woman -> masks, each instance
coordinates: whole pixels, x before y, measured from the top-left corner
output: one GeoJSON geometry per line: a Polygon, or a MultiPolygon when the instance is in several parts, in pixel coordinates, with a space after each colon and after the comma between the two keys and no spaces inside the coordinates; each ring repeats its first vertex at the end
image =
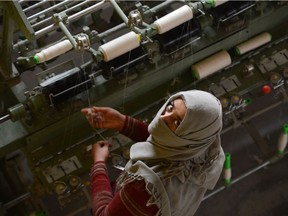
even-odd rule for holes
{"type": "Polygon", "coordinates": [[[126,164],[124,173],[117,179],[116,191],[113,195],[106,172],[107,169],[105,163],[109,155],[109,146],[107,142],[101,141],[93,145],[92,151],[94,162],[91,173],[93,208],[93,215],[115,215],[122,216],[137,215],[190,216],[195,213],[207,189],[213,189],[218,180],[222,170],[224,161],[224,154],[220,144],[220,132],[222,128],[222,109],[219,100],[207,92],[196,90],[180,92],[170,97],[160,109],[148,127],[143,123],[132,118],[124,115],[111,108],[103,108],[83,109],[82,113],[86,114],[90,124],[95,128],[104,128],[117,129],[122,133],[137,142],[130,148],[130,161],[126,164]]]}

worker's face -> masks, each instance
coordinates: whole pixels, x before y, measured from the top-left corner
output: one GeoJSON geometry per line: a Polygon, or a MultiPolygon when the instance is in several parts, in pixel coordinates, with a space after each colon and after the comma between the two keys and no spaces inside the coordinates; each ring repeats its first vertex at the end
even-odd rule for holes
{"type": "Polygon", "coordinates": [[[173,101],[172,101],[167,105],[165,110],[160,117],[170,129],[171,131],[175,132],[177,128],[180,124],[184,117],[187,110],[187,109],[184,102],[181,98],[178,98],[173,101]]]}

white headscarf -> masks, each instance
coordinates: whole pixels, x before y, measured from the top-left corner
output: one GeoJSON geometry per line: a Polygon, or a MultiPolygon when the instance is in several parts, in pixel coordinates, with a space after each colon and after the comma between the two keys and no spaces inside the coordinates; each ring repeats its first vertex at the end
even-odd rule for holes
{"type": "Polygon", "coordinates": [[[217,182],[222,171],[224,160],[224,154],[220,144],[220,134],[222,127],[222,108],[218,99],[208,92],[197,90],[190,90],[177,93],[169,98],[166,103],[162,106],[148,127],[150,135],[146,142],[139,142],[131,146],[130,153],[130,159],[125,168],[126,172],[123,176],[119,178],[119,184],[125,185],[128,182],[139,177],[145,179],[147,191],[151,194],[151,200],[148,202],[157,204],[160,210],[159,214],[166,216],[171,215],[193,215],[200,203],[205,193],[206,189],[212,189],[217,182]],[[187,110],[185,116],[175,132],[172,132],[160,117],[169,103],[178,98],[182,98],[186,106],[187,110]],[[174,189],[183,191],[180,194],[174,189]]]}
{"type": "Polygon", "coordinates": [[[138,160],[148,160],[165,158],[171,160],[188,160],[194,157],[202,155],[209,146],[217,140],[219,139],[220,132],[222,128],[222,110],[221,105],[218,99],[208,92],[197,90],[189,90],[191,91],[180,92],[170,97],[164,105],[160,109],[155,117],[150,124],[148,128],[150,135],[146,142],[140,142],[133,145],[130,151],[130,156],[133,161],[138,160]],[[186,106],[187,110],[185,115],[181,123],[178,127],[175,132],[171,131],[166,124],[159,118],[166,108],[169,103],[177,98],[182,98],[186,106]]]}

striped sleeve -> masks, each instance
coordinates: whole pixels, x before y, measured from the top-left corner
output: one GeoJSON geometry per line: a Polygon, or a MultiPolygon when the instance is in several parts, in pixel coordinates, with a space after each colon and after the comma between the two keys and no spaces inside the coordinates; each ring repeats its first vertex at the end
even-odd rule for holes
{"type": "Polygon", "coordinates": [[[104,162],[97,162],[93,164],[90,175],[91,175],[91,180],[92,208],[93,216],[108,215],[107,208],[105,207],[109,204],[113,197],[112,193],[112,189],[110,185],[110,181],[106,173],[107,172],[107,168],[104,162]]]}
{"type": "Polygon", "coordinates": [[[122,130],[119,132],[126,136],[130,138],[132,140],[136,142],[139,142],[144,141],[148,138],[149,134],[148,129],[148,124],[146,124],[146,123],[136,119],[129,116],[126,116],[124,126],[122,130]]]}

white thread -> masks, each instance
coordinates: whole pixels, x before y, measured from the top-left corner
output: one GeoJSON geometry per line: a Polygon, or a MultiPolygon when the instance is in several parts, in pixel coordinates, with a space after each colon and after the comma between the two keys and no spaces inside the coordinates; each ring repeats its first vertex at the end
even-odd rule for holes
{"type": "Polygon", "coordinates": [[[213,7],[218,7],[218,6],[223,4],[229,0],[214,0],[214,4],[213,7]]]}
{"type": "Polygon", "coordinates": [[[156,27],[158,34],[162,34],[172,29],[189,20],[193,18],[193,12],[191,8],[189,6],[185,5],[170,13],[162,17],[155,21],[152,25],[153,25],[156,27]]]}
{"type": "MultiPolygon", "coordinates": [[[[91,100],[88,87],[88,83],[86,83],[86,89],[88,101],[88,107],[90,107],[88,112],[86,116],[86,117],[89,122],[89,118],[92,118],[94,122],[96,120],[97,122],[97,116],[101,114],[101,115],[103,114],[99,113],[96,113],[93,111],[91,100]]],[[[98,136],[103,140],[107,140],[106,138],[102,136],[102,134],[95,128],[93,128],[93,129],[98,136]]],[[[81,61],[82,61],[82,65],[84,65],[84,55],[82,52],[81,61]]],[[[83,70],[85,76],[87,72],[86,72],[85,68],[83,70]]],[[[102,115],[102,122],[104,119],[104,118],[102,115]]]]}
{"type": "Polygon", "coordinates": [[[36,54],[35,54],[34,58],[37,58],[37,63],[41,63],[47,61],[68,51],[72,49],[73,47],[73,46],[68,39],[66,39],[45,49],[40,52],[36,54]]]}
{"type": "Polygon", "coordinates": [[[229,54],[226,50],[223,50],[197,63],[192,66],[192,71],[197,79],[201,79],[210,75],[227,66],[231,64],[231,58],[229,54]]]}
{"type": "MultiPolygon", "coordinates": [[[[88,113],[86,115],[87,120],[90,121],[92,120],[92,124],[96,123],[98,121],[105,121],[104,117],[103,117],[102,113],[98,112],[95,113],[93,110],[93,108],[89,108],[88,113]],[[100,119],[99,117],[100,115],[100,119]]],[[[107,139],[103,136],[102,135],[97,129],[93,127],[94,132],[103,140],[107,141],[107,139]]],[[[91,107],[90,104],[89,107],[91,107]]]]}
{"type": "Polygon", "coordinates": [[[95,129],[96,134],[103,140],[106,141],[108,140],[103,136],[102,135],[99,131],[95,129]]]}
{"type": "Polygon", "coordinates": [[[265,44],[271,41],[272,37],[271,36],[268,32],[265,32],[252,38],[236,46],[236,50],[237,54],[241,55],[248,52],[265,44]]]}
{"type": "Polygon", "coordinates": [[[105,62],[109,61],[126,53],[140,46],[140,37],[134,32],[130,32],[128,33],[123,35],[99,47],[99,51],[102,53],[104,58],[103,58],[105,62]]]}

